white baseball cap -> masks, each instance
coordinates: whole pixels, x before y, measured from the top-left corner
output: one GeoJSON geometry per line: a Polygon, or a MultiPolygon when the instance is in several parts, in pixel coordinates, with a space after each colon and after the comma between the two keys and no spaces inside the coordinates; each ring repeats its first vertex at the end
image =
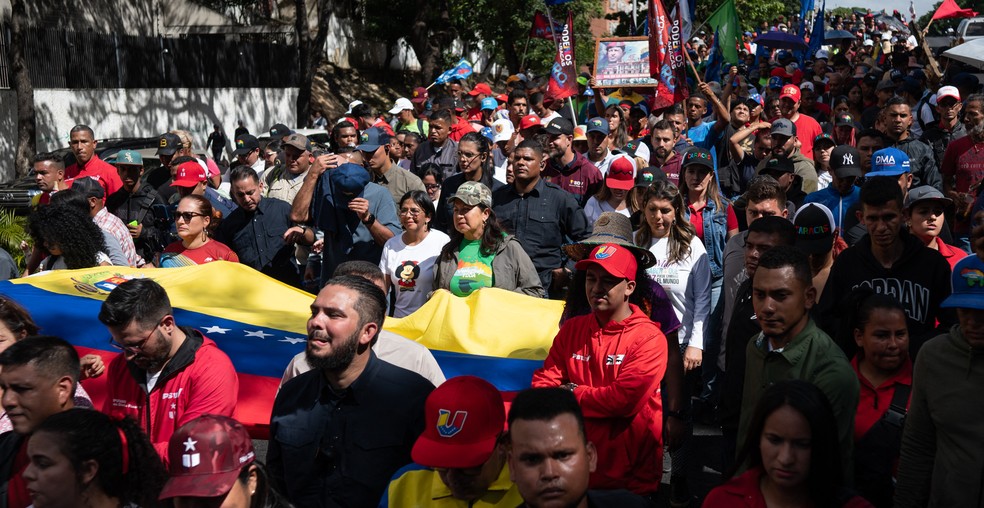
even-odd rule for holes
{"type": "Polygon", "coordinates": [[[871,39],[865,39],[863,42],[863,46],[872,46],[874,45],[874,41],[871,39]]]}
{"type": "Polygon", "coordinates": [[[939,89],[936,95],[936,100],[938,101],[945,97],[951,97],[955,98],[958,102],[961,101],[961,97],[959,91],[956,87],[947,85],[949,86],[944,86],[939,89]]]}
{"type": "Polygon", "coordinates": [[[514,132],[514,127],[511,121],[507,119],[500,119],[493,122],[492,128],[494,137],[493,138],[493,142],[508,141],[514,132]]]}
{"type": "Polygon", "coordinates": [[[345,113],[346,115],[351,114],[353,109],[357,106],[361,105],[364,103],[360,100],[355,100],[349,103],[347,111],[345,113]]]}
{"type": "Polygon", "coordinates": [[[395,102],[394,106],[389,110],[389,114],[397,114],[404,110],[413,110],[414,108],[413,103],[408,99],[403,97],[399,97],[395,102]]]}
{"type": "Polygon", "coordinates": [[[829,59],[829,52],[826,50],[821,49],[816,52],[815,57],[817,59],[829,59]]]}

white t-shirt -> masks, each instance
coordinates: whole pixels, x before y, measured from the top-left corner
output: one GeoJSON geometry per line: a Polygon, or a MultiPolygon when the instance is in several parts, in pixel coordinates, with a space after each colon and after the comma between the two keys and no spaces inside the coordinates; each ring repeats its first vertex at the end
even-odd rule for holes
{"type": "Polygon", "coordinates": [[[430,230],[425,238],[418,245],[408,246],[403,242],[402,233],[390,238],[384,245],[379,267],[388,278],[396,294],[394,317],[404,317],[414,312],[427,301],[428,296],[434,289],[434,267],[444,245],[451,241],[447,234],[437,230],[430,230]]]}
{"type": "Polygon", "coordinates": [[[696,234],[690,242],[690,253],[684,260],[669,265],[668,237],[652,240],[649,249],[657,260],[655,265],[647,269],[648,275],[662,286],[668,295],[677,317],[681,323],[678,335],[680,344],[691,346],[703,350],[704,325],[710,313],[710,290],[711,274],[705,248],[696,234]]]}
{"type": "Polygon", "coordinates": [[[599,201],[595,196],[591,196],[586,203],[584,209],[584,213],[588,220],[588,224],[593,224],[603,212],[616,212],[628,217],[632,216],[628,207],[621,210],[615,210],[607,201],[599,201]]]}

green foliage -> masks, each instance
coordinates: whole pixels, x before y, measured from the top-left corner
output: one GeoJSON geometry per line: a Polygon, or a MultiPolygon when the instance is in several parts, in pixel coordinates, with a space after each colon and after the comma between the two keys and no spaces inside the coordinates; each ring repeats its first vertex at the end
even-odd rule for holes
{"type": "Polygon", "coordinates": [[[29,236],[27,230],[27,216],[17,216],[12,209],[0,208],[0,247],[8,251],[20,269],[24,269],[26,261],[24,253],[20,246],[22,242],[28,240],[29,236]]]}
{"type": "MultiPolygon", "coordinates": [[[[793,4],[780,0],[735,0],[735,5],[743,30],[752,30],[757,27],[761,20],[770,21],[779,15],[787,15],[799,12],[799,2],[793,4]]],[[[696,0],[694,24],[695,31],[725,0],[696,0]]]]}
{"type": "MultiPolygon", "coordinates": [[[[535,12],[546,10],[542,0],[477,0],[461,1],[449,1],[451,22],[459,35],[468,45],[480,41],[485,52],[493,56],[493,62],[506,66],[510,73],[518,72],[535,12]]],[[[593,60],[594,40],[590,30],[590,20],[601,16],[601,0],[574,0],[550,10],[555,22],[560,23],[565,22],[568,9],[574,13],[575,54],[578,64],[593,60]]],[[[556,47],[551,41],[536,39],[530,41],[526,59],[526,68],[542,76],[553,64],[556,47]]],[[[461,55],[456,53],[446,60],[455,62],[461,55]]]]}

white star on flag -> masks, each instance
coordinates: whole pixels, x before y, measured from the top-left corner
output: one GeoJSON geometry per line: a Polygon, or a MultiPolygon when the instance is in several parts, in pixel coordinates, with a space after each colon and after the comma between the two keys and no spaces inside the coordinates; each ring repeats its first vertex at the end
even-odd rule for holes
{"type": "Polygon", "coordinates": [[[183,444],[185,447],[185,451],[196,451],[195,446],[197,445],[197,441],[193,440],[190,436],[183,444]]]}
{"type": "Polygon", "coordinates": [[[306,342],[307,338],[290,337],[286,337],[283,339],[279,341],[281,342],[285,342],[289,343],[293,345],[299,343],[306,342]]]}
{"type": "Polygon", "coordinates": [[[231,330],[226,328],[222,328],[218,326],[209,326],[202,329],[207,333],[212,334],[224,334],[231,330]]]}
{"type": "Polygon", "coordinates": [[[264,339],[269,336],[274,336],[271,334],[266,333],[261,330],[253,331],[245,330],[245,337],[256,337],[262,339],[264,339]]]}

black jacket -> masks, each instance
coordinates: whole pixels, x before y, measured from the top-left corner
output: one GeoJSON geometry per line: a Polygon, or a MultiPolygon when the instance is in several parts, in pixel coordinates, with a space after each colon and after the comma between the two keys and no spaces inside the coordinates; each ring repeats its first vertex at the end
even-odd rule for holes
{"type": "Polygon", "coordinates": [[[138,254],[144,259],[151,263],[156,254],[162,252],[165,246],[170,243],[168,236],[169,225],[157,220],[153,212],[153,205],[168,206],[153,186],[144,184],[131,194],[122,188],[107,198],[105,207],[127,225],[133,221],[143,225],[143,229],[139,237],[133,240],[138,254]]]}
{"type": "Polygon", "coordinates": [[[848,314],[838,305],[855,287],[866,286],[878,293],[893,295],[902,303],[906,313],[910,340],[910,355],[913,359],[922,343],[937,334],[936,321],[940,322],[940,329],[945,330],[956,321],[952,311],[940,308],[940,304],[951,293],[950,264],[938,252],[923,245],[921,241],[902,229],[899,236],[904,246],[902,256],[889,268],[883,267],[872,252],[870,236],[866,235],[855,245],[843,251],[834,262],[826,285],[814,314],[821,326],[841,347],[849,357],[853,357],[857,349],[852,336],[844,331],[841,316],[848,314]]]}

